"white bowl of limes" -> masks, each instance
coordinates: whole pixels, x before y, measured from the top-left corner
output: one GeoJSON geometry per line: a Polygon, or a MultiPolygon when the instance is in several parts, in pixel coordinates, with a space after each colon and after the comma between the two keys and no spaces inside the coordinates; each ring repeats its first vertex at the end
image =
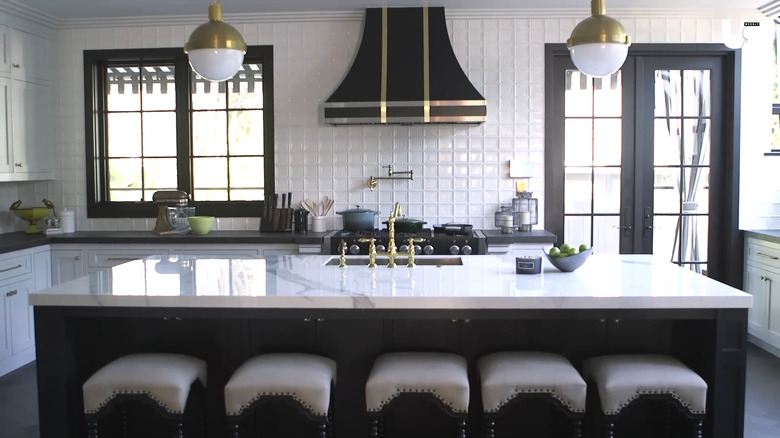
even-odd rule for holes
{"type": "Polygon", "coordinates": [[[558,247],[553,247],[545,252],[545,256],[552,265],[562,272],[571,272],[582,266],[587,260],[594,250],[585,244],[574,246],[565,243],[558,247]]]}

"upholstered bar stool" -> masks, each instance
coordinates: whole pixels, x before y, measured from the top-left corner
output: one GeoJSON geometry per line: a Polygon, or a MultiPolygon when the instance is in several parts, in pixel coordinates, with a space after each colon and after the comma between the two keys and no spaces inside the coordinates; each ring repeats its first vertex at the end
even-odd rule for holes
{"type": "MultiPolygon", "coordinates": [[[[126,402],[139,401],[151,407],[170,423],[173,429],[172,437],[179,438],[184,437],[185,419],[193,418],[194,428],[197,436],[204,436],[203,425],[203,390],[206,385],[206,363],[202,360],[185,355],[162,353],[139,353],[121,357],[102,367],[83,384],[84,409],[89,438],[98,438],[98,423],[103,416],[118,406],[122,409],[122,437],[128,437],[128,420],[126,412],[126,402]]],[[[115,432],[106,436],[118,436],[115,432]]]]}
{"type": "Polygon", "coordinates": [[[565,357],[553,353],[530,351],[526,352],[498,352],[481,357],[476,364],[481,382],[481,392],[485,425],[485,438],[493,438],[495,434],[495,426],[505,412],[504,408],[516,402],[531,402],[535,400],[543,400],[554,405],[564,415],[572,420],[572,437],[579,438],[583,435],[581,426],[586,407],[586,395],[587,387],[585,382],[577,371],[565,357]]]}
{"type": "Polygon", "coordinates": [[[371,437],[379,437],[383,436],[385,410],[391,403],[402,396],[428,396],[440,404],[446,414],[457,419],[458,437],[465,438],[466,432],[466,422],[469,400],[469,386],[466,360],[462,357],[454,354],[426,352],[400,352],[381,355],[375,361],[366,384],[366,401],[368,414],[371,419],[371,437]]]}
{"type": "MultiPolygon", "coordinates": [[[[600,409],[604,416],[605,437],[614,438],[615,423],[619,421],[626,408],[631,407],[635,401],[643,399],[663,399],[693,421],[693,437],[701,438],[703,421],[706,413],[706,404],[707,384],[702,378],[677,359],[667,355],[645,354],[635,355],[614,355],[589,358],[583,364],[583,375],[587,381],[596,385],[600,406],[593,409],[600,409]]],[[[670,435],[669,419],[667,415],[666,432],[670,435]]]]}
{"type": "Polygon", "coordinates": [[[228,423],[232,438],[238,438],[243,424],[265,403],[290,403],[301,411],[303,415],[317,423],[320,438],[332,435],[331,411],[333,391],[336,379],[336,363],[328,358],[309,354],[291,353],[275,353],[256,356],[246,361],[234,372],[225,387],[225,404],[228,423]]]}

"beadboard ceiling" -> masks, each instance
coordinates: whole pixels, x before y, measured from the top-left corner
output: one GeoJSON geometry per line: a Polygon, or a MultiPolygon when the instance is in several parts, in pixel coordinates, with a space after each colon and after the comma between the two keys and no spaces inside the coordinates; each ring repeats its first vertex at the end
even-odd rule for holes
{"type": "MultiPolygon", "coordinates": [[[[222,0],[225,15],[238,14],[330,11],[355,11],[370,7],[444,6],[449,9],[583,9],[586,13],[590,6],[590,0],[385,0],[222,0]]],[[[0,3],[5,3],[40,12],[55,19],[64,20],[91,18],[107,18],[206,14],[210,0],[1,0],[0,3]]],[[[607,12],[611,10],[629,9],[726,11],[757,9],[771,1],[765,0],[606,0],[607,12]]]]}

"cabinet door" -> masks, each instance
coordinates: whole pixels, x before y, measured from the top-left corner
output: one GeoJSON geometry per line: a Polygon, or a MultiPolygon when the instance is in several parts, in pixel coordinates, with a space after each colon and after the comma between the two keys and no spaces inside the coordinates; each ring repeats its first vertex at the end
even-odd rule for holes
{"type": "Polygon", "coordinates": [[[0,73],[9,73],[11,68],[10,55],[10,43],[9,38],[10,38],[8,26],[4,25],[0,25],[0,73]]]}
{"type": "Polygon", "coordinates": [[[81,250],[51,250],[52,284],[54,285],[84,276],[84,266],[82,252],[81,250]]]}
{"type": "Polygon", "coordinates": [[[51,286],[51,275],[52,271],[51,264],[51,254],[50,250],[33,253],[33,269],[34,291],[39,291],[51,286]]]}
{"type": "Polygon", "coordinates": [[[16,354],[30,348],[34,345],[34,329],[32,308],[29,304],[29,294],[33,287],[33,279],[28,279],[8,285],[5,292],[7,304],[9,308],[10,319],[8,327],[10,328],[12,354],[16,354]]]}
{"type": "Polygon", "coordinates": [[[51,81],[52,70],[51,65],[51,44],[48,38],[28,32],[17,29],[11,29],[11,60],[13,69],[12,74],[16,78],[49,84],[51,81]]]}
{"type": "Polygon", "coordinates": [[[11,129],[12,125],[11,120],[11,79],[0,77],[0,173],[13,173],[12,134],[11,129]]]}
{"type": "Polygon", "coordinates": [[[13,164],[15,173],[44,173],[51,174],[53,170],[52,124],[50,98],[50,87],[26,81],[14,80],[12,86],[12,123],[13,164]]]}
{"type": "Polygon", "coordinates": [[[780,282],[780,274],[771,271],[767,271],[764,276],[766,285],[765,289],[768,296],[768,307],[769,311],[768,320],[768,337],[767,341],[776,347],[780,348],[780,282]]]}
{"type": "Polygon", "coordinates": [[[10,357],[12,353],[12,349],[11,332],[9,328],[10,312],[9,300],[6,297],[6,293],[13,289],[13,287],[3,286],[0,289],[0,360],[10,357]]]}
{"type": "Polygon", "coordinates": [[[766,340],[768,326],[770,289],[771,284],[767,279],[767,270],[751,265],[746,265],[745,270],[744,287],[746,292],[753,296],[753,305],[748,311],[748,329],[751,334],[760,338],[766,340]]]}

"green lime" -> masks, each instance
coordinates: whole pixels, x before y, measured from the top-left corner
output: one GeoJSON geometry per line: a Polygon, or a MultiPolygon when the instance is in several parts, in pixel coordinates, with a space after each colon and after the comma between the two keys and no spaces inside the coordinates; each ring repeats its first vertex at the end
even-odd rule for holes
{"type": "Polygon", "coordinates": [[[567,249],[567,253],[570,255],[575,255],[579,253],[579,251],[578,247],[575,247],[571,246],[567,249]]]}
{"type": "Polygon", "coordinates": [[[548,255],[549,254],[552,257],[559,257],[561,253],[561,251],[560,249],[556,247],[552,247],[549,251],[548,255]]]}
{"type": "Polygon", "coordinates": [[[563,253],[568,253],[568,251],[572,246],[569,244],[565,243],[560,246],[560,251],[563,253]]]}
{"type": "Polygon", "coordinates": [[[569,254],[564,252],[561,252],[559,256],[557,257],[560,258],[564,258],[569,257],[569,254]]]}
{"type": "Polygon", "coordinates": [[[588,250],[590,248],[589,245],[585,244],[581,244],[579,247],[579,252],[582,252],[588,250]]]}

